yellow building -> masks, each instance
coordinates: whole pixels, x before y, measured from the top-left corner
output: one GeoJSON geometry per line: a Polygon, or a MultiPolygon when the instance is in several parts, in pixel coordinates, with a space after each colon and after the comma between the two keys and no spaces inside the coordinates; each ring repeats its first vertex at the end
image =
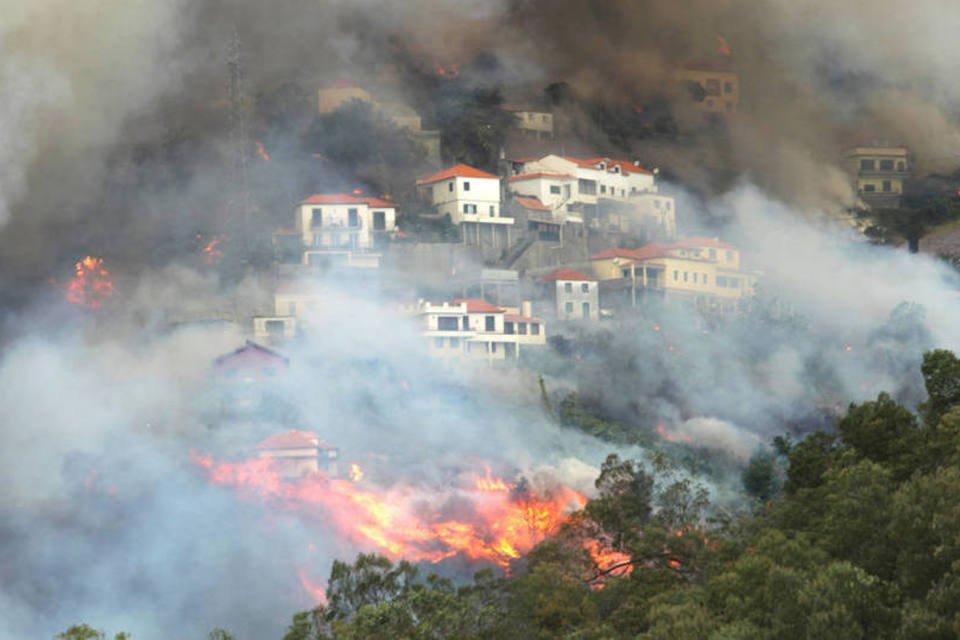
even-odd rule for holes
{"type": "Polygon", "coordinates": [[[629,297],[629,306],[636,306],[639,298],[659,297],[668,300],[672,299],[694,303],[698,308],[722,311],[732,311],[738,301],[753,294],[756,280],[756,274],[744,271],[741,266],[739,249],[715,238],[694,237],[668,244],[650,244],[635,250],[614,249],[591,256],[594,274],[601,282],[601,297],[629,297]]]}
{"type": "Polygon", "coordinates": [[[906,147],[879,140],[871,143],[848,148],[844,153],[843,158],[844,167],[851,176],[853,185],[863,203],[872,208],[896,208],[900,206],[903,190],[904,180],[910,176],[909,151],[906,147]]]}
{"type": "Polygon", "coordinates": [[[679,91],[687,94],[697,108],[705,112],[726,113],[735,113],[738,109],[740,89],[738,76],[729,65],[722,61],[704,61],[686,65],[675,73],[675,78],[679,91]]]}

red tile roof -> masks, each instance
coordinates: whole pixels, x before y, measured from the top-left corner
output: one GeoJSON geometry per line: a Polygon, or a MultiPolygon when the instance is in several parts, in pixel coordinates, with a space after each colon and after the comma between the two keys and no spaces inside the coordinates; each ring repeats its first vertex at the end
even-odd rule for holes
{"type": "Polygon", "coordinates": [[[489,303],[481,299],[455,299],[452,303],[457,305],[462,304],[466,304],[468,313],[504,313],[504,310],[489,303]]]}
{"type": "Polygon", "coordinates": [[[344,193],[337,194],[313,194],[300,203],[305,205],[322,204],[329,205],[348,204],[363,204],[372,207],[395,208],[395,204],[388,201],[373,197],[360,196],[344,193]]]}
{"type": "Polygon", "coordinates": [[[550,212],[552,210],[545,205],[536,197],[529,197],[516,195],[518,196],[514,196],[514,200],[522,207],[529,210],[550,212]]]}
{"type": "Polygon", "coordinates": [[[626,175],[633,173],[653,175],[653,172],[637,165],[632,162],[621,160],[613,160],[608,158],[600,157],[584,159],[567,156],[561,156],[566,160],[574,163],[583,168],[591,168],[600,170],[596,165],[602,162],[606,162],[607,172],[612,172],[612,167],[619,167],[622,174],[626,175]]]}
{"type": "Polygon", "coordinates": [[[652,243],[636,249],[611,249],[591,256],[591,260],[599,260],[619,257],[639,261],[670,256],[673,250],[705,247],[725,249],[735,249],[735,247],[716,238],[694,237],[681,240],[671,244],[652,243]]]}
{"type": "Polygon", "coordinates": [[[508,182],[513,182],[529,180],[540,178],[563,180],[573,180],[574,176],[567,174],[547,172],[536,172],[534,173],[529,173],[513,175],[508,178],[508,182]]]}
{"type": "Polygon", "coordinates": [[[497,176],[480,170],[462,163],[458,164],[430,175],[422,177],[417,180],[417,185],[428,184],[455,177],[466,177],[492,179],[497,180],[497,176]]]}
{"type": "Polygon", "coordinates": [[[256,448],[261,450],[272,449],[305,448],[331,448],[322,442],[318,435],[311,432],[291,430],[287,432],[272,435],[258,444],[256,448]]]}
{"type": "Polygon", "coordinates": [[[595,279],[569,268],[560,268],[542,277],[541,280],[545,282],[550,281],[595,281],[595,279]]]}

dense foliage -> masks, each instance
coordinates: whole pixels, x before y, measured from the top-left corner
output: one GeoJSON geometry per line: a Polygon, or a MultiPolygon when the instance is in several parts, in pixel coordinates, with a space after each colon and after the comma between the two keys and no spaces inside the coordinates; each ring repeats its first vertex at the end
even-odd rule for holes
{"type": "MultiPolygon", "coordinates": [[[[329,581],[328,605],[296,614],[283,640],[360,639],[608,638],[740,640],[830,638],[948,639],[960,633],[960,359],[947,350],[927,351],[921,369],[928,397],[915,414],[883,392],[873,401],[852,405],[833,431],[816,431],[797,442],[778,437],[772,453],[757,453],[743,472],[744,489],[755,500],[752,512],[733,519],[712,517],[707,492],[661,461],[650,471],[638,462],[609,455],[596,482],[597,495],[554,536],[537,546],[503,578],[484,570],[462,587],[432,574],[422,578],[416,566],[375,555],[360,555],[353,564],[335,561],[329,581]]],[[[73,627],[58,638],[97,638],[103,635],[86,626],[73,627]]],[[[564,407],[568,420],[577,407],[570,402],[564,407]]]]}

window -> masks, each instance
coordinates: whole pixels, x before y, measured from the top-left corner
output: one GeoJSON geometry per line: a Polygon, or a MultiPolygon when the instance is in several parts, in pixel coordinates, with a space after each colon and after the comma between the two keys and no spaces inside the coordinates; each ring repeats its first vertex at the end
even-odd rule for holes
{"type": "Polygon", "coordinates": [[[519,322],[518,325],[518,334],[521,335],[526,335],[527,333],[527,323],[525,322],[519,322]]]}
{"type": "Polygon", "coordinates": [[[492,342],[490,343],[489,344],[490,352],[492,353],[496,353],[497,351],[497,343],[492,342]]]}
{"type": "Polygon", "coordinates": [[[875,185],[873,184],[866,184],[864,185],[863,186],[863,191],[866,192],[875,192],[875,185]]]}
{"type": "Polygon", "coordinates": [[[381,231],[386,229],[385,215],[385,211],[373,211],[373,229],[377,231],[381,231]]]}
{"type": "Polygon", "coordinates": [[[490,315],[485,317],[485,331],[491,332],[495,330],[495,316],[490,315]]]}
{"type": "Polygon", "coordinates": [[[505,322],[504,327],[504,333],[508,335],[513,335],[515,331],[514,330],[514,323],[512,322],[505,322]]]}
{"type": "Polygon", "coordinates": [[[737,278],[728,278],[728,287],[733,288],[738,288],[739,286],[739,279],[737,278]]]}
{"type": "Polygon", "coordinates": [[[462,319],[462,329],[465,331],[469,330],[469,318],[465,315],[462,319]]]}
{"type": "Polygon", "coordinates": [[[727,285],[727,278],[723,276],[717,276],[716,279],[716,285],[719,287],[726,287],[727,285]]]}
{"type": "Polygon", "coordinates": [[[582,179],[578,179],[578,189],[581,194],[590,195],[594,195],[597,193],[596,188],[596,181],[582,179]]]}
{"type": "Polygon", "coordinates": [[[683,272],[683,281],[686,282],[688,281],[688,272],[683,272]]]}
{"type": "Polygon", "coordinates": [[[448,183],[448,190],[449,192],[453,192],[454,190],[454,185],[453,181],[452,181],[448,183]]]}
{"type": "Polygon", "coordinates": [[[695,283],[695,285],[698,281],[698,273],[693,273],[693,283],[695,283]]]}
{"type": "Polygon", "coordinates": [[[590,319],[590,303],[585,301],[582,305],[582,318],[586,319],[590,319]]]}
{"type": "Polygon", "coordinates": [[[897,171],[901,172],[905,171],[905,163],[902,161],[898,161],[897,164],[897,171]]]}
{"type": "Polygon", "coordinates": [[[574,306],[572,302],[568,302],[566,303],[565,304],[565,313],[568,314],[572,314],[573,312],[573,306],[574,306]]]}
{"type": "Polygon", "coordinates": [[[709,258],[712,260],[715,260],[717,256],[716,251],[716,249],[710,248],[708,251],[709,258]]]}
{"type": "Polygon", "coordinates": [[[572,293],[572,283],[568,282],[564,284],[564,292],[567,293],[572,293]]]}
{"type": "Polygon", "coordinates": [[[311,227],[316,228],[322,226],[322,208],[313,208],[311,214],[311,227]]]}
{"type": "Polygon", "coordinates": [[[444,338],[440,337],[436,338],[435,338],[434,342],[436,348],[443,348],[444,346],[444,338]]]}
{"type": "Polygon", "coordinates": [[[585,283],[581,283],[581,292],[584,293],[588,293],[589,291],[589,283],[583,282],[585,283]]]}
{"type": "Polygon", "coordinates": [[[703,284],[706,285],[708,284],[708,276],[707,274],[703,274],[702,276],[703,284]]]}
{"type": "Polygon", "coordinates": [[[541,121],[544,123],[549,123],[550,118],[548,114],[543,114],[541,117],[541,121]]]}
{"type": "Polygon", "coordinates": [[[630,269],[625,268],[621,270],[622,277],[624,278],[628,278],[632,275],[630,269]]]}
{"type": "Polygon", "coordinates": [[[678,281],[678,270],[674,270],[673,273],[673,279],[674,281],[678,281]]]}
{"type": "Polygon", "coordinates": [[[358,210],[355,208],[349,208],[348,211],[348,226],[351,228],[355,228],[359,227],[359,221],[358,210]]]}
{"type": "Polygon", "coordinates": [[[705,91],[707,95],[714,96],[720,96],[720,83],[719,79],[713,78],[705,80],[705,91]]]}
{"type": "Polygon", "coordinates": [[[433,199],[433,187],[431,186],[427,186],[424,190],[426,197],[431,200],[433,199]]]}
{"type": "Polygon", "coordinates": [[[601,194],[605,194],[607,189],[606,186],[601,184],[600,188],[600,192],[601,194]]]}
{"type": "Polygon", "coordinates": [[[621,189],[621,197],[625,197],[626,193],[625,189],[621,189]]]}
{"type": "MultiPolygon", "coordinates": [[[[285,323],[281,320],[267,320],[265,328],[269,337],[274,338],[282,337],[284,335],[285,323]]],[[[235,370],[233,370],[234,374],[235,370]]]]}
{"type": "Polygon", "coordinates": [[[437,318],[438,330],[443,331],[457,331],[458,327],[458,318],[454,316],[442,316],[437,318]]]}
{"type": "Polygon", "coordinates": [[[724,83],[724,93],[729,94],[733,93],[733,83],[728,81],[724,83]]]}
{"type": "Polygon", "coordinates": [[[886,159],[884,160],[880,160],[879,165],[879,169],[886,171],[894,171],[894,161],[891,159],[886,159]]]}
{"type": "Polygon", "coordinates": [[[890,180],[884,180],[882,184],[883,191],[886,192],[891,192],[892,190],[892,185],[890,180]]]}
{"type": "Polygon", "coordinates": [[[470,191],[470,182],[468,181],[464,181],[463,185],[464,191],[470,191]]]}
{"type": "Polygon", "coordinates": [[[549,188],[549,193],[551,194],[558,195],[561,193],[561,189],[559,185],[551,185],[549,188]]]}
{"type": "Polygon", "coordinates": [[[875,161],[872,159],[860,159],[860,170],[864,170],[871,171],[875,169],[875,161]]]}
{"type": "Polygon", "coordinates": [[[495,205],[490,205],[489,208],[489,215],[490,217],[494,217],[495,215],[495,205]]]}
{"type": "Polygon", "coordinates": [[[468,214],[477,214],[477,206],[474,204],[463,204],[463,213],[468,214]]]}
{"type": "Polygon", "coordinates": [[[532,323],[530,324],[531,334],[534,335],[539,335],[540,333],[540,327],[539,323],[532,323]]]}

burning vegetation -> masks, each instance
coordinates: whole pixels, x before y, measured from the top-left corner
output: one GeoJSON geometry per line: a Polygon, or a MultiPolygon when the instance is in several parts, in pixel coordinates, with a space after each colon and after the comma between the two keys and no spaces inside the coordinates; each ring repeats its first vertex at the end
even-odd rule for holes
{"type": "Polygon", "coordinates": [[[68,303],[94,310],[99,309],[103,304],[113,293],[113,284],[111,280],[109,271],[105,268],[103,259],[87,255],[74,265],[74,275],[65,288],[65,297],[68,303]]]}

